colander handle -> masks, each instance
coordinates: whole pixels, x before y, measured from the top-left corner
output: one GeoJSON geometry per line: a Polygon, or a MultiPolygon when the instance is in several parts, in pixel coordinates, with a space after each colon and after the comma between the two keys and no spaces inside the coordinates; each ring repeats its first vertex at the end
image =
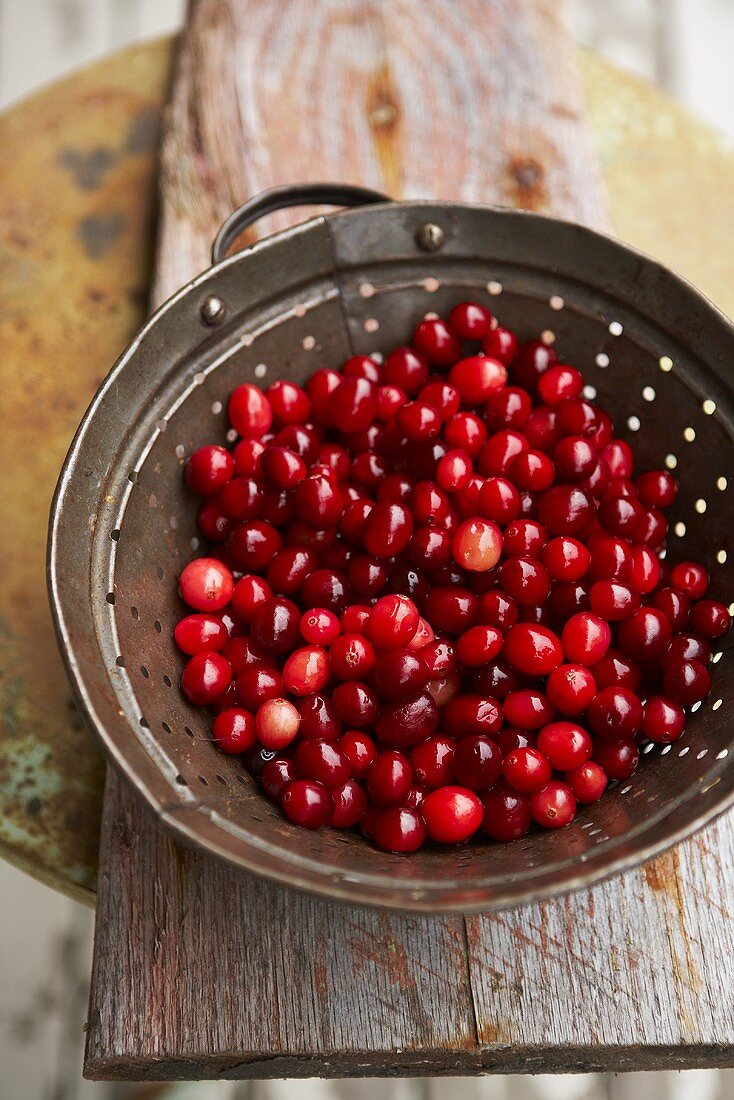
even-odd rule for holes
{"type": "Polygon", "coordinates": [[[221,225],[212,246],[212,264],[217,264],[223,259],[238,236],[248,227],[261,218],[280,209],[305,205],[327,205],[343,207],[350,207],[390,201],[386,195],[371,189],[353,185],[330,183],[313,183],[298,185],[285,185],[272,188],[255,196],[236,209],[221,225]]]}

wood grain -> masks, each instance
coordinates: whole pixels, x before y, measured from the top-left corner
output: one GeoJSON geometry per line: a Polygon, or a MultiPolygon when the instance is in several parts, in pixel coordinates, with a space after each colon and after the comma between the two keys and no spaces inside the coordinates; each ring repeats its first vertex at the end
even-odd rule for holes
{"type": "MultiPolygon", "coordinates": [[[[734,876],[730,824],[704,834],[723,846],[719,861],[701,858],[699,837],[643,870],[569,898],[498,915],[467,918],[412,918],[343,908],[256,881],[177,846],[111,773],[106,796],[86,1072],[91,1077],[176,1077],[475,1073],[733,1064],[731,926],[723,899],[734,876]],[[715,954],[707,951],[713,917],[722,927],[715,954]]],[[[401,194],[513,202],[599,224],[606,218],[567,40],[550,0],[418,4],[413,0],[386,5],[337,0],[317,6],[296,0],[239,4],[202,0],[194,5],[181,47],[163,159],[162,212],[154,295],[157,301],[206,264],[210,240],[218,222],[244,196],[274,183],[331,177],[358,181],[401,194]]]]}

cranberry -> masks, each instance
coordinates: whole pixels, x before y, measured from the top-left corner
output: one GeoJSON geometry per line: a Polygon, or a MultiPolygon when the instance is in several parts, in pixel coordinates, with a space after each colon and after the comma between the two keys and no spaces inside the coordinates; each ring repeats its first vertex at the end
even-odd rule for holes
{"type": "Polygon", "coordinates": [[[246,383],[236,388],[229,399],[228,408],[228,417],[230,422],[241,437],[259,439],[268,432],[272,423],[273,416],[270,404],[264,394],[256,386],[246,383]]]}
{"type": "Polygon", "coordinates": [[[227,548],[232,560],[237,568],[244,572],[261,571],[268,565],[273,557],[282,547],[282,537],[273,525],[267,521],[255,520],[237,525],[227,539],[227,548]]]}
{"type": "Polygon", "coordinates": [[[523,674],[531,676],[548,676],[561,662],[563,653],[560,641],[555,633],[546,627],[529,623],[518,623],[508,629],[505,639],[503,655],[509,664],[523,674]]]}
{"type": "Polygon", "coordinates": [[[413,531],[413,517],[407,506],[400,502],[378,504],[372,509],[366,519],[363,530],[363,540],[366,550],[376,558],[388,558],[400,554],[407,546],[413,531]]]}
{"type": "Polygon", "coordinates": [[[470,694],[461,694],[450,700],[444,709],[442,715],[444,728],[449,736],[459,739],[471,734],[495,735],[502,725],[502,710],[494,698],[470,694]]]}
{"type": "Polygon", "coordinates": [[[378,650],[400,649],[408,645],[416,632],[420,618],[418,610],[412,600],[405,596],[395,594],[381,597],[372,609],[366,631],[370,640],[378,650]]]}
{"type": "Polygon", "coordinates": [[[235,676],[246,668],[254,666],[266,667],[272,664],[272,658],[261,651],[249,638],[238,635],[230,638],[222,650],[222,654],[229,662],[235,676]]]}
{"type": "Polygon", "coordinates": [[[301,519],[315,529],[324,530],[334,526],[339,520],[343,512],[345,504],[342,492],[332,478],[321,475],[310,475],[298,483],[294,491],[293,499],[297,513],[301,519]]]}
{"type": "Polygon", "coordinates": [[[483,624],[496,626],[501,630],[506,630],[518,620],[518,610],[516,602],[500,590],[494,589],[482,595],[479,601],[478,617],[483,624]]]}
{"type": "Polygon", "coordinates": [[[355,779],[349,779],[343,784],[330,790],[333,803],[333,811],[328,823],[333,828],[351,828],[362,820],[368,808],[367,796],[361,786],[355,779]]]}
{"type": "Polygon", "coordinates": [[[545,694],[533,689],[525,688],[511,691],[506,696],[504,702],[504,711],[505,719],[511,726],[515,726],[524,730],[531,729],[538,729],[552,720],[554,712],[545,694]]]}
{"type": "Polygon", "coordinates": [[[232,455],[235,465],[235,472],[238,478],[251,478],[258,477],[261,472],[260,460],[266,446],[259,440],[253,439],[242,439],[235,445],[232,455]]]}
{"type": "Polygon", "coordinates": [[[568,772],[566,776],[566,780],[577,802],[586,805],[597,801],[602,795],[607,785],[607,776],[600,764],[589,761],[568,772]]]}
{"type": "Polygon", "coordinates": [[[300,612],[293,602],[284,598],[272,598],[261,603],[257,606],[251,620],[251,636],[254,644],[266,654],[280,655],[290,651],[297,645],[300,639],[300,612]]]}
{"type": "Polygon", "coordinates": [[[471,628],[459,638],[457,646],[457,654],[459,659],[464,665],[472,667],[485,665],[493,660],[499,653],[503,644],[503,637],[499,629],[492,626],[481,625],[471,628]]]}
{"type": "Polygon", "coordinates": [[[605,579],[613,579],[624,583],[628,579],[632,561],[632,551],[625,539],[603,536],[594,540],[591,549],[591,558],[589,570],[589,576],[594,581],[605,579]]]}
{"type": "Polygon", "coordinates": [[[364,778],[377,755],[377,748],[373,739],[368,735],[359,730],[351,730],[344,733],[338,741],[338,747],[348,761],[352,775],[358,779],[364,778]]]}
{"type": "Polygon", "coordinates": [[[609,779],[616,780],[623,780],[628,778],[636,771],[639,761],[639,752],[636,745],[633,741],[607,741],[601,740],[595,743],[593,754],[593,761],[601,767],[609,779]]]}
{"type": "Polygon", "coordinates": [[[481,450],[478,464],[480,473],[485,476],[500,475],[506,475],[514,458],[528,449],[528,442],[525,436],[513,430],[497,431],[484,445],[481,450]]]}
{"type": "Polygon", "coordinates": [[[518,489],[541,493],[551,487],[555,479],[555,471],[554,464],[548,456],[537,450],[526,450],[516,455],[509,464],[508,472],[518,489]]]}
{"type": "Polygon", "coordinates": [[[288,657],[283,667],[283,681],[288,692],[299,697],[311,695],[321,691],[329,681],[330,675],[330,662],[329,655],[323,647],[315,645],[310,645],[296,649],[288,657]]]}
{"type": "Polygon", "coordinates": [[[548,829],[559,829],[569,824],[575,816],[576,810],[576,800],[570,787],[564,782],[552,780],[544,789],[530,796],[530,811],[533,819],[539,824],[548,829]]]}
{"type": "Polygon", "coordinates": [[[675,565],[670,572],[670,584],[684,593],[692,600],[698,600],[705,595],[709,582],[709,576],[707,571],[703,566],[693,562],[684,561],[675,565]]]}
{"type": "Polygon", "coordinates": [[[518,518],[521,507],[521,497],[515,486],[507,478],[497,477],[489,477],[481,486],[478,497],[478,509],[484,517],[497,523],[504,525],[518,518]]]}
{"type": "Polygon", "coordinates": [[[500,571],[501,586],[507,594],[511,598],[521,607],[539,605],[544,603],[550,591],[550,580],[547,570],[538,560],[528,557],[510,557],[503,564],[500,571]]]}
{"type": "Polygon", "coordinates": [[[601,689],[588,708],[587,719],[594,733],[599,737],[611,740],[631,740],[641,727],[643,715],[643,707],[638,697],[628,689],[616,686],[601,689]]]}
{"type": "Polygon", "coordinates": [[[382,807],[402,804],[412,784],[412,769],[406,756],[399,751],[385,751],[380,754],[370,766],[367,776],[367,786],[370,797],[375,805],[382,807]]]}
{"type": "Polygon", "coordinates": [[[630,617],[640,608],[640,598],[637,592],[629,586],[610,580],[599,580],[591,587],[589,595],[591,610],[598,616],[611,621],[620,621],[630,617]]]}
{"type": "MultiPolygon", "coordinates": [[[[464,737],[458,744],[453,755],[453,775],[460,785],[479,792],[486,791],[498,781],[502,772],[502,753],[496,742],[485,735],[477,734],[464,737]]],[[[413,750],[414,754],[422,747],[413,750]]]]}
{"type": "Polygon", "coordinates": [[[282,697],[284,690],[283,677],[277,669],[260,664],[246,666],[237,674],[236,685],[238,697],[243,706],[255,711],[264,702],[270,699],[282,697]]]}
{"type": "Polygon", "coordinates": [[[379,712],[379,704],[374,692],[365,684],[358,681],[347,681],[335,688],[332,697],[333,705],[338,717],[349,725],[360,728],[372,725],[375,721],[379,712]]]}
{"type": "Polygon", "coordinates": [[[217,495],[213,498],[205,500],[199,509],[197,515],[197,526],[200,534],[207,541],[217,543],[225,543],[235,525],[223,512],[217,495]]]}
{"type": "Polygon", "coordinates": [[[304,582],[301,592],[301,599],[306,606],[323,607],[336,613],[346,607],[350,600],[351,595],[346,577],[340,571],[331,569],[319,569],[310,574],[304,582]]]}
{"type": "Polygon", "coordinates": [[[376,394],[376,417],[378,421],[385,422],[390,421],[397,411],[407,400],[407,396],[402,389],[393,385],[382,385],[377,387],[376,394]]]}
{"type": "Polygon", "coordinates": [[[500,361],[485,355],[462,359],[453,366],[449,374],[449,382],[458,390],[463,404],[471,406],[479,405],[487,401],[493,392],[503,386],[507,380],[507,369],[500,361]]]}
{"type": "Polygon", "coordinates": [[[645,703],[642,730],[643,735],[653,742],[666,744],[677,740],[681,735],[685,727],[685,713],[682,706],[676,702],[661,695],[649,697],[645,703]]]}
{"type": "Polygon", "coordinates": [[[538,507],[538,519],[551,535],[575,535],[588,529],[594,515],[594,506],[592,498],[582,489],[574,485],[559,484],[551,488],[540,496],[538,507]]]}
{"type": "Polygon", "coordinates": [[[558,424],[558,416],[556,410],[545,406],[537,406],[532,412],[524,428],[524,433],[529,445],[534,448],[545,453],[551,453],[561,436],[558,424]]]}
{"type": "Polygon", "coordinates": [[[583,387],[583,377],[579,371],[565,364],[558,364],[548,368],[541,376],[538,381],[538,396],[546,405],[557,406],[565,400],[579,397],[583,387]]]}
{"type": "Polygon", "coordinates": [[[453,539],[453,554],[456,561],[461,567],[473,572],[485,572],[493,568],[499,559],[502,549],[502,535],[497,525],[489,520],[475,518],[466,521],[459,526],[453,539]]]}
{"type": "Polygon", "coordinates": [[[320,783],[305,779],[296,779],[285,786],[280,797],[281,808],[290,821],[304,828],[317,829],[328,823],[333,811],[333,800],[326,788],[320,783]]]}
{"type": "Polygon", "coordinates": [[[569,661],[591,667],[601,659],[609,648],[611,637],[611,632],[608,624],[596,615],[589,612],[579,612],[568,619],[563,629],[562,640],[563,649],[569,661]]]}
{"type": "Polygon", "coordinates": [[[435,380],[422,388],[419,394],[419,399],[434,408],[439,414],[442,422],[452,417],[458,412],[460,405],[460,397],[457,390],[447,382],[435,380]]]}
{"type": "Polygon", "coordinates": [[[317,693],[297,700],[297,705],[300,717],[300,736],[306,738],[314,737],[329,740],[335,740],[341,732],[342,722],[336,711],[335,706],[329,696],[317,693]]]}
{"type": "Polygon", "coordinates": [[[542,790],[549,782],[552,774],[550,762],[544,753],[535,748],[528,747],[515,749],[505,757],[502,767],[502,773],[505,780],[513,789],[521,793],[528,794],[542,790]]]}
{"type": "Polygon", "coordinates": [[[334,613],[324,608],[313,608],[303,613],[300,622],[300,631],[305,641],[310,644],[328,646],[340,635],[341,627],[338,618],[334,613]]]}
{"type": "Polygon", "coordinates": [[[377,383],[381,380],[382,374],[380,366],[375,359],[365,355],[356,355],[349,358],[342,368],[342,375],[349,377],[355,377],[364,378],[373,383],[377,383]]]}
{"type": "Polygon", "coordinates": [[[439,714],[437,706],[431,694],[427,690],[403,699],[392,701],[384,705],[375,726],[376,737],[390,746],[402,747],[414,745],[435,733],[439,722],[439,714]]]}
{"type": "Polygon", "coordinates": [[[590,552],[584,544],[569,536],[561,536],[550,540],[542,549],[542,560],[551,578],[558,581],[568,582],[580,580],[588,571],[591,560],[590,552]]]}
{"type": "Polygon", "coordinates": [[[669,647],[660,659],[661,663],[666,667],[670,664],[679,661],[697,661],[705,665],[711,660],[711,647],[702,639],[692,634],[676,634],[672,639],[669,647]]]}
{"type": "Polygon", "coordinates": [[[440,735],[434,735],[412,748],[410,756],[410,762],[414,779],[418,784],[424,788],[434,789],[451,782],[453,775],[453,760],[456,749],[456,742],[451,738],[440,735]]]}
{"type": "Polygon", "coordinates": [[[456,786],[444,786],[427,795],[421,806],[421,812],[429,837],[435,841],[445,844],[454,844],[464,842],[479,829],[483,819],[483,804],[475,793],[467,788],[456,786]]]}
{"type": "Polygon", "coordinates": [[[583,713],[596,695],[597,689],[594,676],[587,668],[580,664],[562,664],[552,671],[547,681],[546,691],[550,704],[563,715],[575,716],[583,713]]]}
{"type": "Polygon", "coordinates": [[[671,639],[671,624],[664,614],[656,609],[643,607],[630,618],[621,623],[619,629],[619,646],[626,655],[637,661],[650,661],[661,657],[667,649],[671,639]]]}
{"type": "MultiPolygon", "coordinates": [[[[705,638],[713,640],[722,637],[727,634],[731,626],[731,616],[724,604],[711,600],[701,600],[693,605],[690,616],[691,627],[705,638]]],[[[681,628],[674,624],[674,629],[681,628]]]]}
{"type": "Polygon", "coordinates": [[[485,418],[492,429],[496,431],[505,428],[512,428],[520,430],[525,426],[532,412],[532,402],[529,394],[522,388],[507,386],[493,392],[488,399],[485,411],[485,418]]]}
{"type": "Polygon", "coordinates": [[[493,316],[488,309],[479,303],[472,301],[458,303],[452,310],[448,319],[448,326],[459,339],[472,340],[481,340],[490,332],[494,320],[493,316]]]}
{"type": "Polygon", "coordinates": [[[448,447],[464,449],[473,459],[477,458],[487,440],[488,434],[486,426],[476,415],[466,412],[458,412],[450,417],[444,425],[443,434],[444,441],[448,447]]]}
{"type": "Polygon", "coordinates": [[[423,844],[426,838],[426,825],[417,810],[405,807],[388,807],[375,816],[372,833],[375,844],[384,851],[399,853],[409,853],[418,850],[423,844]]]}
{"type": "Polygon", "coordinates": [[[300,721],[300,714],[296,707],[290,702],[282,698],[267,699],[259,708],[255,716],[255,723],[258,739],[265,748],[277,750],[283,749],[293,741],[298,733],[300,721]]]}
{"type": "Polygon", "coordinates": [[[293,761],[282,757],[276,757],[267,762],[261,771],[260,778],[265,793],[272,801],[279,802],[286,785],[299,777],[293,761]]]}
{"type": "Polygon", "coordinates": [[[674,661],[666,667],[663,678],[663,686],[665,693],[671,697],[674,701],[688,707],[701,701],[709,694],[711,687],[711,677],[706,667],[698,661],[674,661]]]}
{"type": "Polygon", "coordinates": [[[267,570],[267,579],[270,589],[281,595],[292,595],[300,591],[306,579],[316,569],[318,558],[314,551],[299,546],[287,547],[275,554],[267,570]]]}
{"type": "Polygon", "coordinates": [[[298,773],[304,778],[320,782],[327,788],[341,787],[350,777],[350,768],[348,759],[339,747],[328,741],[319,739],[307,739],[300,742],[295,750],[294,762],[298,773]]]}
{"type": "Polygon", "coordinates": [[[531,824],[530,803],[527,797],[515,791],[506,784],[499,782],[484,796],[484,813],[482,825],[484,832],[494,839],[500,841],[510,841],[520,838],[528,832],[531,824]]]}
{"type": "Polygon", "coordinates": [[[513,751],[518,748],[532,747],[536,746],[537,738],[536,734],[532,731],[517,729],[506,725],[495,738],[494,742],[498,747],[503,758],[513,751]]]}
{"type": "Polygon", "coordinates": [[[270,584],[261,577],[256,575],[245,575],[238,580],[234,587],[232,598],[232,609],[240,620],[245,623],[250,624],[258,606],[273,597],[273,592],[270,584]]]}
{"type": "Polygon", "coordinates": [[[218,748],[223,752],[229,754],[239,754],[250,750],[255,744],[256,740],[255,721],[251,712],[240,708],[233,707],[222,710],[215,718],[213,725],[213,739],[218,748]]]}
{"type": "Polygon", "coordinates": [[[396,349],[387,356],[383,366],[383,381],[388,384],[396,386],[410,396],[416,393],[426,382],[429,376],[429,369],[425,358],[417,351],[411,348],[405,347],[396,349]]]}
{"type": "MultiPolygon", "coordinates": [[[[426,661],[420,652],[416,652],[409,649],[384,651],[373,668],[372,681],[380,697],[387,700],[404,698],[420,692],[424,689],[429,676],[429,669],[426,661]]],[[[432,670],[433,677],[438,674],[432,670]]]]}
{"type": "Polygon", "coordinates": [[[548,369],[557,363],[557,355],[553,348],[537,340],[531,340],[521,345],[511,365],[511,372],[512,380],[532,393],[536,391],[540,378],[548,369]]]}
{"type": "Polygon", "coordinates": [[[216,445],[199,447],[190,457],[185,467],[185,477],[188,487],[196,494],[203,497],[210,497],[231,480],[235,471],[235,463],[229,452],[223,447],[216,445]]]}
{"type": "Polygon", "coordinates": [[[473,473],[473,468],[471,458],[468,453],[460,449],[451,449],[440,460],[436,469],[436,480],[440,488],[447,492],[455,492],[466,488],[470,481],[473,473]]]}
{"type": "Polygon", "coordinates": [[[640,500],[647,506],[657,508],[667,508],[675,501],[678,491],[678,482],[670,472],[663,470],[655,470],[639,476],[636,481],[636,485],[640,500]]]}
{"type": "Polygon", "coordinates": [[[660,576],[660,561],[653,552],[646,546],[633,546],[627,580],[640,594],[644,595],[652,591],[657,586],[660,576]]]}
{"type": "Polygon", "coordinates": [[[341,627],[344,632],[361,633],[365,633],[371,614],[370,608],[366,606],[354,604],[346,608],[342,615],[341,627]]]}
{"type": "Polygon", "coordinates": [[[187,663],[181,677],[181,689],[188,701],[197,706],[204,706],[212,704],[225,693],[232,680],[231,666],[224,656],[215,652],[205,651],[194,654],[187,663]]]}
{"type": "Polygon", "coordinates": [[[347,633],[341,635],[332,642],[329,652],[328,658],[331,674],[340,680],[365,679],[375,664],[375,651],[369,640],[360,634],[347,633]]]}
{"type": "Polygon", "coordinates": [[[510,364],[515,357],[519,345],[516,335],[508,329],[498,326],[485,335],[482,345],[482,351],[487,355],[495,357],[506,365],[510,364]]]}
{"type": "Polygon", "coordinates": [[[199,611],[214,611],[222,609],[230,601],[234,588],[234,582],[231,571],[221,562],[214,558],[198,558],[186,565],[179,576],[179,586],[182,597],[187,604],[199,611]]]}
{"type": "Polygon", "coordinates": [[[530,519],[522,519],[509,524],[504,533],[504,542],[503,549],[506,556],[528,556],[537,558],[541,556],[544,547],[548,540],[547,532],[543,526],[534,520],[530,519]]]}
{"type": "Polygon", "coordinates": [[[428,526],[423,526],[415,530],[408,545],[408,554],[412,561],[422,569],[433,570],[447,565],[452,560],[452,540],[448,532],[428,526]]]}
{"type": "Polygon", "coordinates": [[[429,591],[424,604],[424,614],[436,630],[448,634],[457,634],[468,629],[475,621],[478,605],[477,597],[465,588],[438,586],[429,591]]]}
{"type": "Polygon", "coordinates": [[[220,618],[213,615],[200,613],[187,615],[179,621],[174,629],[174,640],[183,653],[191,655],[205,651],[218,651],[223,648],[228,638],[227,632],[220,618]]]}

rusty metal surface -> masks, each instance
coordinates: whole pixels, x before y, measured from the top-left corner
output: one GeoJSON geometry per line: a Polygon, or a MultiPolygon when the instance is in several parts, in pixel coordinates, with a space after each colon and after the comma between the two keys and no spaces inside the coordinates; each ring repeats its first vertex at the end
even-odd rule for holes
{"type": "MultiPolygon", "coordinates": [[[[4,476],[0,512],[4,535],[0,548],[6,581],[0,595],[0,852],[32,873],[58,887],[89,899],[94,888],[102,764],[92,741],[69,710],[70,697],[52,635],[42,579],[46,512],[57,470],[79,418],[96,385],[143,318],[147,284],[155,162],[152,140],[167,78],[171,45],[168,41],[126,51],[58,83],[0,117],[0,140],[5,156],[0,194],[1,338],[3,342],[0,453],[4,476]],[[29,426],[43,430],[43,449],[28,448],[29,426]]],[[[734,312],[734,262],[721,228],[734,223],[734,151],[720,136],[696,122],[655,89],[613,70],[589,54],[581,58],[588,100],[618,234],[684,272],[729,313],[734,312]]]]}
{"type": "Polygon", "coordinates": [[[81,414],[95,388],[143,318],[147,293],[155,175],[155,148],[169,54],[168,43],[132,50],[85,70],[22,103],[0,119],[3,166],[0,193],[0,344],[2,348],[0,467],[3,471],[0,510],[2,585],[0,589],[0,852],[23,868],[75,895],[92,899],[95,882],[97,841],[104,765],[73,704],[56,646],[45,594],[44,567],[47,515],[57,472],[81,414]]]}

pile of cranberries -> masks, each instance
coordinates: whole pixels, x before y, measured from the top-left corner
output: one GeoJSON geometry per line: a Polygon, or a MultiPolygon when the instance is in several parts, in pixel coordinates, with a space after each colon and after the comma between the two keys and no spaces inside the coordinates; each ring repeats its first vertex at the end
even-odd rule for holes
{"type": "Polygon", "coordinates": [[[178,622],[173,637],[187,658],[180,686],[189,703],[213,709],[213,742],[225,753],[238,754],[290,821],[308,828],[355,828],[384,850],[411,853],[429,839],[446,845],[465,841],[480,829],[498,842],[520,838],[535,824],[552,830],[570,823],[581,806],[599,800],[609,780],[627,779],[638,767],[640,742],[670,743],[682,735],[688,708],[710,692],[710,642],[728,632],[731,617],[723,604],[705,598],[710,578],[702,564],[664,560],[666,509],[676,499],[677,480],[664,469],[633,475],[633,454],[605,410],[583,396],[583,375],[540,340],[521,343],[479,303],[462,302],[443,320],[431,314],[416,327],[411,344],[378,359],[355,355],[340,370],[318,369],[304,387],[278,380],[265,391],[244,383],[231,394],[227,414],[240,439],[231,451],[215,443],[196,450],[184,468],[188,487],[201,498],[198,529],[214,549],[182,570],[179,593],[193,611],[178,622]]]}

